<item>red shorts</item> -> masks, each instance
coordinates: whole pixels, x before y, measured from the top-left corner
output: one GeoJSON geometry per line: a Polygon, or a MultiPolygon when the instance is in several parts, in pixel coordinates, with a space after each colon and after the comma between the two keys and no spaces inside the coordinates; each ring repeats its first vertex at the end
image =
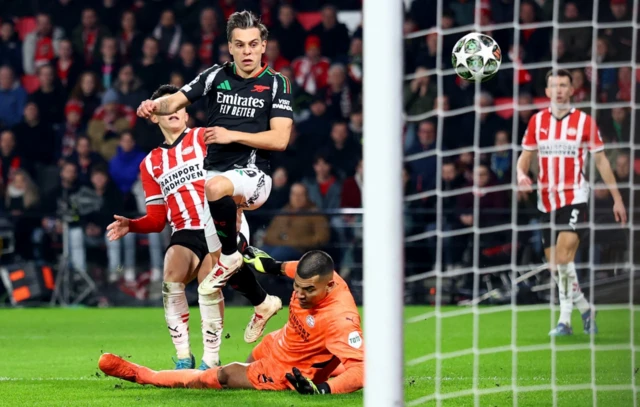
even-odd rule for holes
{"type": "Polygon", "coordinates": [[[247,377],[254,387],[259,390],[274,390],[279,391],[293,389],[285,377],[285,374],[291,372],[291,367],[283,365],[275,360],[271,355],[270,349],[274,346],[274,337],[278,331],[266,335],[259,344],[253,349],[252,354],[254,361],[248,366],[247,373],[247,377]]]}

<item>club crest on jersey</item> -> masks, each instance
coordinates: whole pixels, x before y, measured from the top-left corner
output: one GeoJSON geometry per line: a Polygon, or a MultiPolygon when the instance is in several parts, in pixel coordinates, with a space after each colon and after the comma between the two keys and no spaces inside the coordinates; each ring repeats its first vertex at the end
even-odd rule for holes
{"type": "Polygon", "coordinates": [[[306,317],[306,322],[309,327],[312,328],[315,326],[315,320],[313,316],[311,315],[310,315],[306,317]]]}
{"type": "Polygon", "coordinates": [[[269,90],[270,88],[269,86],[259,85],[254,85],[253,90],[252,88],[251,92],[255,92],[260,93],[264,91],[269,90]]]}
{"type": "Polygon", "coordinates": [[[573,128],[569,128],[567,131],[567,135],[570,136],[576,136],[577,134],[577,129],[573,128]]]}
{"type": "Polygon", "coordinates": [[[193,152],[194,151],[194,147],[192,146],[188,146],[182,150],[182,155],[187,155],[193,152]]]}

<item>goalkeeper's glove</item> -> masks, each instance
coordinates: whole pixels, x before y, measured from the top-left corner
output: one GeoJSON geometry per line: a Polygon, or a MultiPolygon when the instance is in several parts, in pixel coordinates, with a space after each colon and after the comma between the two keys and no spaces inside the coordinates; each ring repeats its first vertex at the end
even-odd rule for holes
{"type": "Polygon", "coordinates": [[[292,370],[293,374],[287,372],[285,376],[298,393],[308,395],[327,394],[331,393],[329,385],[325,382],[317,385],[312,382],[312,380],[307,378],[302,375],[298,368],[294,367],[292,370]]]}
{"type": "Polygon", "coordinates": [[[282,262],[277,261],[263,251],[252,246],[248,246],[244,251],[243,256],[244,264],[254,271],[278,276],[282,275],[281,266],[282,268],[282,262]]]}

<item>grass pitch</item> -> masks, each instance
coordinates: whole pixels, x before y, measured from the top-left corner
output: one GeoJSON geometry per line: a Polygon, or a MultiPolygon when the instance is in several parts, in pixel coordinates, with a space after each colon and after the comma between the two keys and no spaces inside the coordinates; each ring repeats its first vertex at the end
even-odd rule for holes
{"type": "MultiPolygon", "coordinates": [[[[105,377],[96,369],[100,352],[110,352],[130,357],[132,361],[157,369],[172,368],[173,347],[166,329],[162,309],[32,309],[0,310],[0,406],[208,406],[260,407],[267,406],[362,406],[362,392],[346,395],[304,397],[292,392],[217,391],[151,388],[105,377]]],[[[550,341],[547,335],[552,319],[550,311],[522,307],[517,314],[516,343],[521,350],[514,361],[511,350],[512,315],[511,310],[495,308],[496,313],[479,315],[477,387],[482,391],[479,401],[481,406],[513,406],[512,365],[517,365],[516,385],[524,391],[517,393],[519,407],[552,405],[554,396],[548,386],[552,377],[552,352],[548,348],[550,341]]],[[[639,402],[640,394],[631,390],[640,375],[633,376],[640,365],[640,310],[632,314],[627,310],[601,310],[597,316],[601,333],[596,338],[594,385],[603,386],[595,395],[598,406],[627,407],[639,402]]],[[[431,354],[435,351],[435,318],[423,315],[434,309],[426,307],[408,307],[405,312],[407,319],[415,319],[405,327],[405,353],[408,364],[405,370],[405,397],[409,405],[435,391],[436,361],[431,354]]],[[[560,390],[556,394],[558,406],[593,406],[592,371],[592,354],[587,336],[577,331],[573,337],[558,338],[555,374],[560,390]]],[[[469,391],[474,386],[473,314],[448,317],[442,320],[442,360],[441,393],[469,391]]],[[[223,362],[244,361],[252,348],[242,340],[243,331],[251,312],[249,308],[228,308],[225,317],[225,337],[222,349],[223,362]]],[[[198,310],[193,308],[191,320],[191,344],[197,359],[202,354],[198,310]]],[[[473,394],[443,400],[443,406],[474,406],[473,394]]],[[[274,330],[284,324],[287,313],[282,311],[267,327],[274,330]]],[[[575,312],[574,327],[581,327],[579,316],[575,312]]],[[[421,405],[435,406],[435,400],[425,400],[421,405]]],[[[445,313],[457,312],[462,308],[446,308],[445,313]]]]}

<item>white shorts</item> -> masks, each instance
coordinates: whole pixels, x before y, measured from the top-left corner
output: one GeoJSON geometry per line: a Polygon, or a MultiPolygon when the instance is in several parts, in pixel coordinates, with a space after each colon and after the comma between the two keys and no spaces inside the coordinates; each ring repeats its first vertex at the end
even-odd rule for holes
{"type": "Polygon", "coordinates": [[[257,209],[265,203],[270,194],[272,186],[272,178],[264,172],[254,168],[229,170],[224,172],[214,171],[207,171],[206,178],[208,180],[216,176],[221,175],[230,180],[234,186],[234,197],[240,196],[244,198],[242,200],[237,207],[247,210],[252,210],[257,209]]]}
{"type": "MultiPolygon", "coordinates": [[[[207,204],[206,203],[205,212],[205,236],[209,252],[210,253],[215,252],[221,248],[221,243],[217,234],[217,231],[214,224],[207,204]]],[[[244,235],[247,241],[250,242],[250,230],[244,213],[242,213],[242,221],[240,229],[240,233],[244,235]]]]}

